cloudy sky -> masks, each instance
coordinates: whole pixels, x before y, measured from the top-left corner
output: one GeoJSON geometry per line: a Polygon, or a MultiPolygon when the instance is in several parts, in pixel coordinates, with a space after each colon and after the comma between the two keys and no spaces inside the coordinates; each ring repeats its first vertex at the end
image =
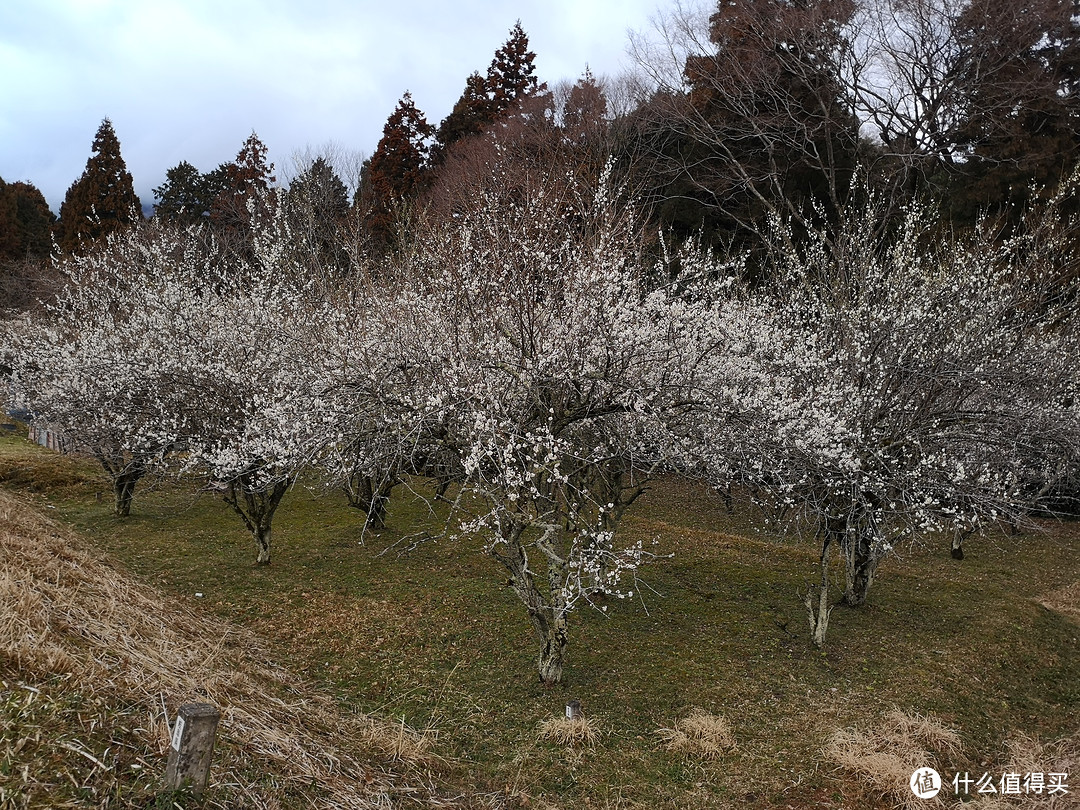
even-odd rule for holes
{"type": "Polygon", "coordinates": [[[448,113],[472,70],[484,71],[518,18],[529,35],[540,78],[551,83],[580,76],[587,63],[595,74],[615,75],[631,64],[626,54],[627,30],[644,30],[664,0],[458,0],[451,2],[423,0],[0,0],[0,176],[6,181],[30,181],[40,188],[56,212],[69,185],[82,173],[100,120],[110,117],[143,204],[152,203],[152,188],[164,182],[166,170],[185,159],[205,172],[234,157],[247,135],[257,131],[283,176],[298,153],[334,145],[338,151],[371,154],[386,119],[405,89],[435,125],[448,113]]]}

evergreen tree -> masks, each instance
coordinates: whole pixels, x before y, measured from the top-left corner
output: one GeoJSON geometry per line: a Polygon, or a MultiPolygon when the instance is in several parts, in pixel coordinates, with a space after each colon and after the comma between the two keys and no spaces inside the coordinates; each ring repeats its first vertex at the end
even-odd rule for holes
{"type": "Polygon", "coordinates": [[[92,146],[92,153],[82,174],[68,190],[61,208],[56,240],[65,251],[75,251],[141,219],[141,204],[134,191],[132,178],[121,155],[120,145],[110,120],[105,118],[97,131],[92,146]]]}
{"type": "Polygon", "coordinates": [[[843,52],[845,22],[853,12],[847,0],[725,0],[708,19],[712,51],[687,57],[680,85],[660,89],[635,112],[632,135],[625,148],[625,162],[644,175],[639,178],[662,223],[684,236],[703,232],[707,240],[740,247],[759,247],[771,216],[791,217],[803,222],[812,217],[811,200],[833,215],[843,206],[860,149],[859,122],[846,103],[837,54],[843,52]]]}
{"type": "Polygon", "coordinates": [[[341,273],[347,266],[348,260],[340,235],[350,209],[348,194],[345,184],[327,161],[319,156],[290,184],[286,197],[286,203],[294,237],[294,249],[298,251],[299,263],[307,266],[310,272],[333,275],[341,273]]]}
{"type": "Polygon", "coordinates": [[[958,129],[960,148],[970,153],[947,183],[945,195],[955,221],[972,223],[984,209],[1021,211],[1032,186],[1054,189],[1080,158],[1080,96],[1077,91],[1080,78],[1080,21],[1074,16],[1072,0],[1025,0],[1016,3],[999,0],[974,0],[959,17],[955,35],[964,54],[972,54],[960,77],[967,88],[963,120],[958,129]]]}
{"type": "Polygon", "coordinates": [[[52,248],[51,233],[56,219],[41,191],[32,184],[23,182],[15,182],[8,187],[15,200],[19,256],[44,257],[48,256],[52,248]]]}
{"type": "Polygon", "coordinates": [[[496,109],[488,95],[487,81],[479,73],[475,72],[468,77],[463,94],[455,104],[451,112],[440,124],[436,133],[437,143],[437,157],[440,158],[451,145],[470,136],[481,134],[497,117],[496,109]]]}
{"type": "Polygon", "coordinates": [[[55,280],[48,259],[52,246],[51,235],[55,218],[41,192],[31,184],[22,182],[7,184],[0,178],[0,310],[26,310],[55,290],[55,280]]]}
{"type": "Polygon", "coordinates": [[[19,257],[19,243],[17,219],[17,201],[9,185],[0,178],[0,260],[8,260],[19,257]]]}
{"type": "Polygon", "coordinates": [[[606,129],[607,99],[605,93],[587,66],[584,74],[571,87],[563,107],[562,116],[562,125],[568,139],[572,142],[595,141],[606,129]]]}
{"type": "Polygon", "coordinates": [[[202,174],[197,168],[187,161],[183,161],[167,171],[165,183],[153,190],[154,195],[157,200],[154,215],[183,224],[192,224],[206,221],[215,198],[222,188],[215,188],[210,176],[202,174]]]}
{"type": "Polygon", "coordinates": [[[208,175],[208,183],[219,188],[210,207],[210,220],[217,227],[229,229],[244,229],[250,220],[251,213],[248,209],[248,203],[257,193],[268,190],[276,181],[273,164],[267,162],[268,148],[253,131],[242,146],[234,161],[223,165],[208,175]]]}
{"type": "Polygon", "coordinates": [[[518,21],[511,30],[509,38],[496,52],[484,78],[478,73],[471,74],[467,80],[465,90],[446,119],[441,123],[436,133],[437,145],[434,155],[436,162],[441,162],[450,146],[467,137],[483,133],[505,113],[530,95],[544,89],[535,76],[535,53],[528,50],[528,38],[518,21]]]}
{"type": "Polygon", "coordinates": [[[540,88],[536,77],[534,61],[536,54],[528,50],[529,42],[519,20],[511,30],[509,39],[497,50],[487,73],[486,85],[497,114],[507,110],[525,96],[537,92],[540,88]]]}
{"type": "Polygon", "coordinates": [[[410,93],[406,92],[384,126],[383,135],[370,159],[365,163],[359,195],[361,207],[370,232],[377,241],[385,245],[391,241],[395,232],[397,213],[402,205],[413,200],[424,186],[427,178],[429,155],[429,140],[435,132],[422,113],[414,104],[410,93]]]}

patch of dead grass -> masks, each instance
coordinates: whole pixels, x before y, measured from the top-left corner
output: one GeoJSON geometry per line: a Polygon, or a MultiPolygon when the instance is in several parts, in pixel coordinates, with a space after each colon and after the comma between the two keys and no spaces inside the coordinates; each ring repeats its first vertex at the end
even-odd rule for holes
{"type": "Polygon", "coordinates": [[[1080,579],[1070,585],[1051,591],[1037,601],[1045,607],[1059,613],[1080,624],[1080,579]]]}
{"type": "MultiPolygon", "coordinates": [[[[920,767],[936,767],[941,754],[958,754],[961,742],[958,734],[931,717],[893,710],[873,726],[863,729],[853,728],[836,731],[825,748],[826,757],[857,778],[867,787],[884,795],[896,806],[911,810],[928,806],[929,800],[917,798],[908,786],[912,773],[920,767]]],[[[940,804],[940,798],[932,800],[940,804]]]]}
{"type": "Polygon", "coordinates": [[[710,714],[699,708],[694,707],[686,717],[676,720],[672,728],[662,728],[656,731],[668,750],[688,756],[706,759],[717,759],[735,747],[734,736],[728,722],[722,716],[710,714]]]}
{"type": "Polygon", "coordinates": [[[595,744],[602,735],[599,723],[591,717],[580,715],[572,719],[562,716],[552,718],[542,721],[538,728],[538,735],[542,740],[566,747],[574,747],[595,744]]]}
{"type": "MultiPolygon", "coordinates": [[[[1045,776],[1051,773],[1064,773],[1071,776],[1080,772],[1080,732],[1049,745],[1028,733],[1016,733],[1006,741],[1003,763],[997,770],[998,775],[1009,773],[1018,774],[1022,781],[1029,773],[1041,773],[1045,776]]],[[[974,810],[1016,810],[1020,808],[1030,808],[1034,810],[1074,810],[1080,806],[1080,797],[1076,788],[1075,777],[1069,780],[1068,793],[1035,793],[1016,796],[983,796],[968,805],[974,810]]]]}

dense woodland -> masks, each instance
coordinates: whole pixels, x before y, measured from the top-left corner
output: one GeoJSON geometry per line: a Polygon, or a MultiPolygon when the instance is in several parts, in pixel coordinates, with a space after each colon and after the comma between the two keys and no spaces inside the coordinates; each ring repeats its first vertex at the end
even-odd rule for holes
{"type": "Polygon", "coordinates": [[[288,184],[278,183],[266,146],[252,133],[233,160],[207,172],[181,162],[155,190],[155,215],[145,222],[111,124],[101,123],[84,174],[70,187],[56,222],[29,184],[0,185],[0,236],[9,320],[5,347],[17,398],[40,422],[70,434],[99,459],[114,481],[117,515],[128,514],[140,478],[153,471],[200,477],[221,492],[254,537],[258,563],[270,562],[273,512],[306,470],[336,481],[378,530],[393,492],[414,477],[433,478],[452,512],[448,531],[480,534],[528,613],[539,645],[540,679],[560,681],[572,609],[604,596],[630,596],[632,573],[659,551],[619,541],[617,525],[653,477],[674,473],[704,480],[721,492],[743,486],[784,525],[812,534],[821,548],[820,582],[804,594],[813,640],[823,645],[833,601],[830,560],[839,559],[845,604],[864,604],[880,563],[898,543],[945,535],[959,557],[964,538],[995,524],[1017,525],[1070,502],[1080,436],[1076,389],[1076,182],[1080,29],[1073,1],[909,0],[861,5],[853,0],[737,0],[700,19],[678,6],[633,44],[640,74],[612,82],[586,73],[574,83],[549,87],[539,79],[520,23],[438,126],[429,123],[406,91],[357,176],[343,176],[340,155],[313,156],[288,184]]]}

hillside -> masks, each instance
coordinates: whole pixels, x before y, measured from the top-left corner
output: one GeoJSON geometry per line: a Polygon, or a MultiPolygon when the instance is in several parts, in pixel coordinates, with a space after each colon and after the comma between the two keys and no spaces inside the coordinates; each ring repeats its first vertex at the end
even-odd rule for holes
{"type": "Polygon", "coordinates": [[[161,787],[169,741],[169,723],[180,703],[205,700],[220,707],[223,713],[206,807],[446,807],[454,805],[432,787],[438,760],[426,751],[426,740],[403,725],[394,726],[361,714],[347,714],[276,662],[265,644],[243,628],[198,614],[116,568],[67,529],[46,518],[24,500],[0,490],[0,807],[188,807],[188,798],[163,794],[161,787]]]}

